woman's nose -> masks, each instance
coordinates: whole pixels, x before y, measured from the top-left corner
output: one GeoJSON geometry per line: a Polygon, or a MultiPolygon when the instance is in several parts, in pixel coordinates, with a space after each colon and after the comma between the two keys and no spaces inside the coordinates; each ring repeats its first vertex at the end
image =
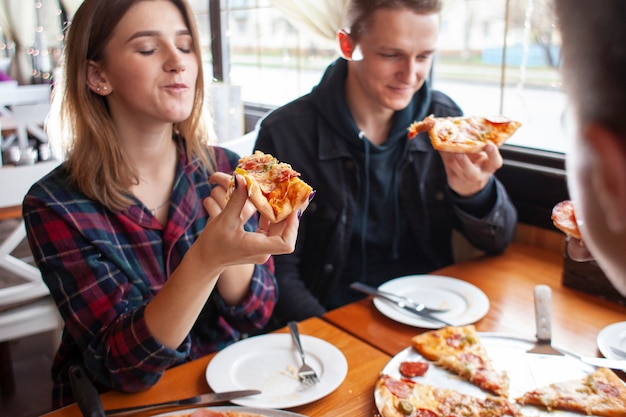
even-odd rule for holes
{"type": "Polygon", "coordinates": [[[185,71],[186,67],[183,59],[180,52],[172,51],[171,55],[167,61],[165,62],[164,67],[166,71],[179,72],[185,71]]]}

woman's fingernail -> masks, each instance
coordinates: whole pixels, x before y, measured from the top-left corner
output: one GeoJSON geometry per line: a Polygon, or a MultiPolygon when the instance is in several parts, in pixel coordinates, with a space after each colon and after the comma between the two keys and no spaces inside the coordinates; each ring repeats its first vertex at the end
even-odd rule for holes
{"type": "Polygon", "coordinates": [[[233,174],[234,188],[237,189],[238,185],[237,176],[234,172],[233,174]]]}
{"type": "Polygon", "coordinates": [[[316,194],[316,190],[313,190],[310,194],[308,198],[309,203],[313,198],[314,198],[316,194]]]}
{"type": "Polygon", "coordinates": [[[302,211],[300,208],[297,213],[297,219],[300,220],[302,215],[302,211]]]}

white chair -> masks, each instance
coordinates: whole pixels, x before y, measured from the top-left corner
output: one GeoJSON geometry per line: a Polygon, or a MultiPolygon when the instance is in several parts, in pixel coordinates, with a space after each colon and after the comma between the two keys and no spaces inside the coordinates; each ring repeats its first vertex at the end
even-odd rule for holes
{"type": "Polygon", "coordinates": [[[38,269],[27,260],[13,256],[14,249],[27,237],[21,214],[21,202],[29,187],[59,163],[53,162],[39,163],[29,166],[10,166],[0,167],[0,220],[12,220],[15,224],[14,229],[10,230],[5,238],[0,244],[0,267],[10,272],[21,280],[17,285],[0,288],[0,394],[9,397],[15,393],[15,387],[10,346],[11,341],[35,334],[53,331],[55,335],[54,341],[58,344],[62,323],[60,316],[38,269]]]}
{"type": "Polygon", "coordinates": [[[2,149],[6,151],[17,139],[20,150],[25,150],[28,146],[28,132],[39,141],[45,143],[47,142],[47,137],[42,128],[44,121],[50,110],[50,106],[51,90],[49,85],[24,85],[12,88],[8,87],[3,88],[0,97],[0,128],[4,131],[13,131],[2,139],[2,149]]]}

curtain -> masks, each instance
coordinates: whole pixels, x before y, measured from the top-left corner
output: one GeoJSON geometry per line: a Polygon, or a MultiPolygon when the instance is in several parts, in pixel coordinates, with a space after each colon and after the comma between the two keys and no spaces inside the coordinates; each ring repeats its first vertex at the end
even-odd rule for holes
{"type": "Polygon", "coordinates": [[[35,4],[35,0],[2,0],[0,7],[4,16],[0,21],[4,32],[15,44],[15,55],[12,61],[10,69],[10,75],[17,80],[19,84],[30,84],[32,77],[32,57],[28,53],[28,49],[32,47],[35,43],[35,33],[37,24],[35,4]]]}
{"type": "Polygon", "coordinates": [[[68,15],[68,18],[71,19],[80,5],[82,4],[83,0],[61,0],[61,2],[64,8],[68,15]]]}
{"type": "Polygon", "coordinates": [[[303,27],[312,33],[321,37],[326,40],[334,42],[336,38],[337,31],[341,29],[343,13],[348,0],[271,0],[272,5],[282,13],[285,17],[293,26],[298,28],[303,27]]]}

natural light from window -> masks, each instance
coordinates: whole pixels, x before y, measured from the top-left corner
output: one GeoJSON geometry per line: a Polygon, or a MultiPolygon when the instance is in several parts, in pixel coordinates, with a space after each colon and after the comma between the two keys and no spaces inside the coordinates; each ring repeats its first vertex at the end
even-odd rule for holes
{"type": "MultiPolygon", "coordinates": [[[[556,152],[565,152],[566,144],[560,121],[565,105],[558,69],[559,62],[558,41],[554,27],[550,0],[512,0],[500,2],[489,0],[447,0],[444,4],[438,50],[434,65],[432,82],[434,87],[445,92],[458,102],[466,114],[490,115],[501,114],[523,121],[523,126],[507,144],[556,152]]],[[[275,107],[286,103],[310,91],[318,82],[326,66],[338,56],[334,43],[316,36],[303,28],[295,27],[273,6],[270,0],[222,0],[223,32],[228,45],[227,60],[227,82],[241,86],[242,99],[247,103],[275,107]]]]}

